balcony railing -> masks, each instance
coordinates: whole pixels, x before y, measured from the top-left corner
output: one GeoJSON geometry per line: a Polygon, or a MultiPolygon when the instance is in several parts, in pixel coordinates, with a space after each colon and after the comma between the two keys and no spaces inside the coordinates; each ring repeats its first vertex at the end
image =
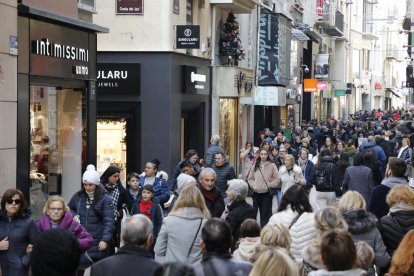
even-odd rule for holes
{"type": "Polygon", "coordinates": [[[235,14],[239,14],[248,13],[252,12],[257,4],[259,3],[258,0],[210,0],[210,4],[216,5],[225,9],[229,9],[233,11],[235,14]]]}

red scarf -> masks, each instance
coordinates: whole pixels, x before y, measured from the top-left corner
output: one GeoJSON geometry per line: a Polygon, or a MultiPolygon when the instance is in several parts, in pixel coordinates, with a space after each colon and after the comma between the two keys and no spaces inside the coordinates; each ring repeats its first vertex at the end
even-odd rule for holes
{"type": "Polygon", "coordinates": [[[150,201],[146,202],[141,199],[140,204],[140,214],[146,215],[149,219],[151,219],[151,215],[150,214],[153,203],[154,202],[150,201]]]}
{"type": "Polygon", "coordinates": [[[217,196],[217,195],[214,190],[215,190],[214,188],[210,191],[209,191],[205,189],[200,185],[201,191],[204,197],[208,200],[214,202],[216,200],[217,196]]]}

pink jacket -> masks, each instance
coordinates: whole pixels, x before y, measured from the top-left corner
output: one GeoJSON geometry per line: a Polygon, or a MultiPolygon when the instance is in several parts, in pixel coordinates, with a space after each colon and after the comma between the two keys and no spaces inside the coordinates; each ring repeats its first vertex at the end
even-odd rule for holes
{"type": "Polygon", "coordinates": [[[280,183],[280,176],[278,170],[276,166],[273,162],[265,161],[260,163],[260,170],[258,169],[254,172],[254,164],[253,166],[248,179],[250,186],[258,193],[264,193],[268,191],[266,184],[271,188],[275,188],[279,187],[280,183]]]}
{"type": "MultiPolygon", "coordinates": [[[[74,221],[71,213],[67,211],[65,215],[62,219],[59,225],[59,229],[64,229],[71,230],[71,232],[77,239],[83,252],[88,249],[92,246],[93,240],[92,236],[84,229],[82,225],[74,221]]],[[[52,225],[49,216],[46,214],[41,217],[41,218],[37,224],[39,232],[44,232],[52,229],[52,225]]]]}

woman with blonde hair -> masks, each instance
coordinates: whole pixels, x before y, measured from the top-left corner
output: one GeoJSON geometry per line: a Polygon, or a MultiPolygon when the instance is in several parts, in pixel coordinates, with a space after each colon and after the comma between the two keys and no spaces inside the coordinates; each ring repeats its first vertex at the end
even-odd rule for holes
{"type": "Polygon", "coordinates": [[[386,275],[393,276],[409,276],[414,275],[414,229],[410,229],[401,241],[401,242],[394,254],[391,262],[391,266],[388,274],[386,275]]]}
{"type": "Polygon", "coordinates": [[[339,230],[343,230],[347,231],[348,230],[348,226],[341,212],[337,209],[333,207],[328,207],[326,208],[318,211],[315,215],[315,226],[318,232],[319,236],[321,236],[324,232],[337,229],[339,230]]]}
{"type": "Polygon", "coordinates": [[[253,268],[249,275],[250,276],[260,276],[264,275],[281,276],[299,276],[298,266],[294,260],[290,257],[288,251],[283,248],[269,248],[265,251],[264,251],[255,263],[253,268]]]}
{"type": "Polygon", "coordinates": [[[202,255],[200,245],[201,233],[201,229],[203,225],[211,216],[209,211],[206,206],[204,198],[198,188],[193,185],[187,185],[182,190],[173,208],[167,217],[165,217],[154,248],[156,260],[162,263],[173,262],[183,262],[189,264],[193,264],[201,261],[202,255]]]}
{"type": "Polygon", "coordinates": [[[389,214],[381,218],[379,222],[380,231],[388,252],[392,256],[394,252],[397,248],[405,234],[411,229],[414,229],[414,190],[407,185],[401,184],[403,185],[397,185],[387,194],[386,201],[390,208],[389,214]]]}
{"type": "Polygon", "coordinates": [[[282,196],[286,191],[287,189],[295,184],[299,184],[304,185],[306,184],[306,180],[304,176],[303,175],[301,167],[295,164],[295,159],[293,155],[287,154],[284,159],[284,164],[279,168],[279,172],[281,180],[281,188],[282,196]]]}
{"type": "MultiPolygon", "coordinates": [[[[355,243],[361,241],[365,241],[373,249],[375,254],[374,263],[377,267],[381,268],[386,267],[389,263],[390,257],[385,246],[380,233],[377,227],[377,219],[374,215],[365,210],[366,204],[362,195],[355,191],[347,191],[342,197],[339,203],[339,210],[342,211],[344,218],[348,225],[348,230],[352,237],[355,243]]],[[[373,264],[367,271],[367,275],[375,275],[375,270],[373,264]]]]}
{"type": "Polygon", "coordinates": [[[72,215],[69,211],[69,209],[63,197],[56,195],[54,195],[49,197],[44,207],[43,212],[44,215],[42,216],[37,224],[39,232],[44,232],[53,229],[63,229],[67,230],[75,236],[78,241],[82,251],[86,251],[88,249],[92,246],[93,240],[92,236],[88,233],[82,225],[74,220],[72,215]]]}

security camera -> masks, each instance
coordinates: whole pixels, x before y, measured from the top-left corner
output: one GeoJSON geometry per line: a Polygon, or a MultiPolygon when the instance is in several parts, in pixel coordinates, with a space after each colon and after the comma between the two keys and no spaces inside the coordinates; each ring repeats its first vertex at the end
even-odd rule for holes
{"type": "Polygon", "coordinates": [[[310,71],[311,70],[307,67],[305,67],[304,70],[305,73],[309,73],[310,71]]]}

